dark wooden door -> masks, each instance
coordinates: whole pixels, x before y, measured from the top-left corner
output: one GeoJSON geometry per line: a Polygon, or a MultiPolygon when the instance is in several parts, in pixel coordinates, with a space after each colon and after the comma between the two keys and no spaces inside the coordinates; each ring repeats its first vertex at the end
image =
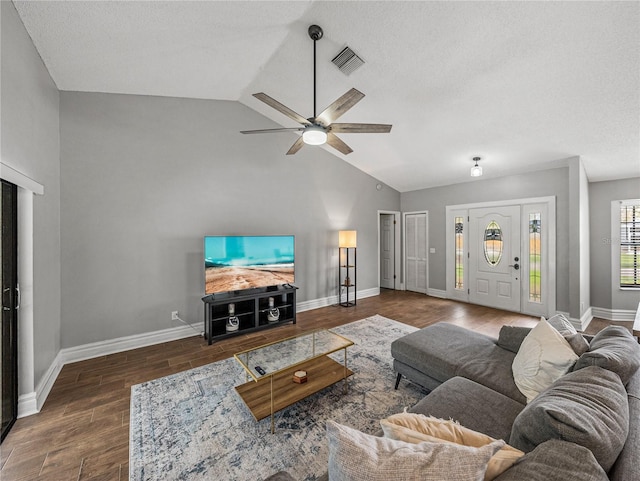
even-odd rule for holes
{"type": "Polygon", "coordinates": [[[2,230],[1,251],[2,275],[2,319],[0,349],[2,402],[1,419],[1,436],[0,440],[4,440],[17,418],[18,394],[17,371],[17,333],[19,300],[17,270],[17,187],[13,184],[2,180],[1,215],[2,230]]]}

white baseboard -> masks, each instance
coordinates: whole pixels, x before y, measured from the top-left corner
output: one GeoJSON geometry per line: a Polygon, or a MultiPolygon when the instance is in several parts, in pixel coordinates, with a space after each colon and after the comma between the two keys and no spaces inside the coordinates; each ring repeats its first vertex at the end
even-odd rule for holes
{"type": "Polygon", "coordinates": [[[18,401],[18,418],[31,415],[39,412],[47,398],[58,376],[64,365],[80,361],[104,356],[128,350],[180,339],[193,336],[202,331],[202,323],[192,325],[193,329],[187,326],[181,326],[153,332],[123,337],[115,339],[87,344],[70,348],[61,349],[52,363],[36,387],[36,391],[20,395],[18,401]]]}
{"type": "Polygon", "coordinates": [[[613,309],[594,307],[590,307],[585,312],[580,319],[570,318],[568,313],[558,311],[566,316],[578,330],[584,331],[593,319],[594,318],[599,318],[612,321],[635,321],[636,311],[632,310],[613,309]]]}
{"type": "Polygon", "coordinates": [[[112,354],[128,350],[186,338],[194,336],[203,331],[203,323],[199,323],[188,326],[181,326],[145,333],[128,336],[104,341],[96,342],[74,347],[61,349],[59,355],[62,365],[112,354]]]}
{"type": "Polygon", "coordinates": [[[60,360],[60,352],[58,354],[41,379],[37,386],[35,391],[30,393],[20,395],[18,399],[18,413],[17,418],[28,416],[39,412],[47,398],[63,366],[60,360]]]}
{"type": "Polygon", "coordinates": [[[605,308],[592,307],[593,318],[594,317],[615,321],[635,321],[636,311],[632,310],[611,309],[605,308]]]}
{"type": "Polygon", "coordinates": [[[581,317],[580,319],[581,331],[585,331],[588,326],[594,317],[592,311],[592,307],[589,307],[581,317]]]}
{"type": "Polygon", "coordinates": [[[38,413],[39,412],[37,400],[36,391],[25,394],[19,395],[18,402],[18,412],[17,417],[18,419],[27,416],[38,413]]]}
{"type": "Polygon", "coordinates": [[[565,316],[578,331],[584,331],[591,321],[593,317],[591,313],[591,307],[579,318],[581,319],[570,317],[570,313],[561,311],[556,311],[557,314],[561,314],[565,316]]]}
{"type": "MultiPolygon", "coordinates": [[[[64,365],[84,360],[91,359],[129,350],[181,339],[194,336],[204,328],[201,322],[187,326],[182,326],[92,343],[69,348],[61,349],[51,365],[37,386],[36,391],[20,395],[18,401],[18,418],[28,416],[39,412],[51,390],[53,385],[64,365]]],[[[338,304],[338,295],[297,303],[297,312],[301,312],[327,306],[338,304]]],[[[379,295],[380,289],[376,287],[356,292],[358,299],[379,295]]]]}

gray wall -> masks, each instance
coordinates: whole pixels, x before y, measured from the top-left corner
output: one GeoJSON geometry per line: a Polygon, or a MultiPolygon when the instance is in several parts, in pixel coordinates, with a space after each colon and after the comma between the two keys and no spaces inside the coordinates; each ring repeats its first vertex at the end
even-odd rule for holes
{"type": "Polygon", "coordinates": [[[555,169],[491,179],[483,179],[452,185],[409,192],[401,194],[401,208],[403,212],[429,210],[429,246],[436,249],[436,254],[429,254],[429,288],[433,289],[446,290],[446,253],[445,206],[452,205],[548,196],[556,196],[557,252],[557,310],[569,312],[569,196],[568,192],[569,178],[569,169],[564,167],[555,169]]]}
{"type": "Polygon", "coordinates": [[[192,323],[202,321],[204,285],[202,239],[206,234],[294,234],[296,238],[296,285],[300,286],[299,301],[314,300],[337,294],[337,231],[345,228],[358,230],[358,290],[377,287],[377,209],[400,210],[400,193],[385,186],[381,191],[376,190],[376,180],[319,148],[305,147],[295,156],[284,155],[296,138],[293,133],[243,136],[239,130],[277,125],[236,102],[69,92],[61,92],[60,127],[61,131],[62,225],[62,348],[178,326],[169,313],[178,309],[182,318],[192,323]]]}
{"type": "Polygon", "coordinates": [[[620,290],[617,283],[619,279],[612,279],[612,249],[619,251],[619,234],[612,239],[611,224],[611,202],[616,200],[635,199],[640,198],[640,177],[629,179],[591,183],[589,187],[590,208],[591,216],[590,222],[591,228],[590,236],[591,243],[590,258],[592,271],[591,282],[591,300],[594,307],[617,310],[636,310],[640,301],[640,291],[620,290]]]}
{"type": "MultiPolygon", "coordinates": [[[[52,363],[60,348],[60,209],[59,128],[59,95],[56,87],[33,45],[11,2],[4,1],[0,3],[1,15],[1,161],[44,186],[44,196],[35,196],[33,201],[34,247],[34,306],[34,378],[36,386],[52,363]]],[[[22,383],[18,388],[21,394],[25,393],[22,383]]]]}

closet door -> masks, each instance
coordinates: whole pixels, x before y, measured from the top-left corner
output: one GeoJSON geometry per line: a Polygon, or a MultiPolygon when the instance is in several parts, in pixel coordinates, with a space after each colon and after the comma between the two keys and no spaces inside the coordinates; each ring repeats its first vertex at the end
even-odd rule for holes
{"type": "Polygon", "coordinates": [[[404,218],[405,234],[405,276],[406,282],[405,289],[411,291],[418,292],[426,294],[428,286],[428,233],[427,212],[407,213],[404,218]]]}

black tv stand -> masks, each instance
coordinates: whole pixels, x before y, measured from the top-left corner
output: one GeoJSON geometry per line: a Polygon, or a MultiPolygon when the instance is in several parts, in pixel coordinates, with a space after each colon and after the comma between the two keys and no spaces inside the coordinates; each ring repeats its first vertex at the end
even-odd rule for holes
{"type": "Polygon", "coordinates": [[[204,326],[205,338],[210,346],[214,340],[219,340],[230,337],[291,322],[296,324],[296,292],[298,288],[289,284],[276,286],[221,293],[208,295],[202,298],[204,305],[204,326]],[[235,304],[235,316],[238,320],[238,329],[234,331],[227,331],[227,323],[229,319],[229,304],[235,304]],[[277,321],[269,320],[268,316],[270,296],[274,298],[274,305],[279,311],[279,317],[277,321]]]}

